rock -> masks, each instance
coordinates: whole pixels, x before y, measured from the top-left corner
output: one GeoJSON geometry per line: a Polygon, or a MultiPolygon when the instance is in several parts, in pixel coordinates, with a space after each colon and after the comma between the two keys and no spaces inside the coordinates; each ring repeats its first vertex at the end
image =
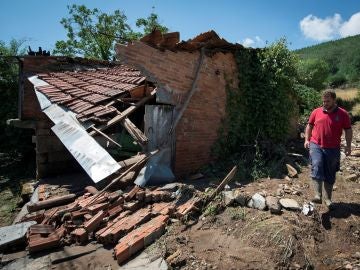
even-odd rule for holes
{"type": "Polygon", "coordinates": [[[345,160],[346,156],[344,152],[341,152],[340,155],[340,161],[343,162],[345,160]]]}
{"type": "Polygon", "coordinates": [[[355,189],[354,193],[358,195],[360,194],[360,189],[355,189]]]}
{"type": "Polygon", "coordinates": [[[304,203],[303,207],[302,208],[302,213],[305,215],[311,215],[313,213],[314,209],[314,204],[311,202],[307,203],[304,203]]]}
{"type": "Polygon", "coordinates": [[[232,190],[228,191],[223,191],[223,196],[224,202],[226,206],[229,206],[233,204],[235,199],[234,192],[235,191],[232,190]]]}
{"type": "Polygon", "coordinates": [[[353,150],[351,154],[351,156],[360,157],[360,150],[353,150]]]}
{"type": "Polygon", "coordinates": [[[356,252],[353,256],[354,258],[359,259],[360,259],[360,252],[356,252]]]}
{"type": "Polygon", "coordinates": [[[25,235],[29,227],[37,223],[35,222],[37,221],[28,221],[30,222],[25,222],[13,225],[2,227],[0,229],[0,250],[4,249],[8,246],[22,244],[20,243],[25,243],[25,235]]]}
{"type": "Polygon", "coordinates": [[[29,183],[26,183],[22,185],[21,198],[22,198],[24,203],[28,202],[29,201],[31,196],[34,191],[34,184],[36,183],[32,182],[27,182],[29,183]]]}
{"type": "Polygon", "coordinates": [[[293,199],[285,198],[281,199],[280,198],[279,202],[283,208],[291,210],[299,210],[300,208],[299,204],[298,203],[298,202],[293,199]]]}
{"type": "Polygon", "coordinates": [[[353,269],[353,266],[349,263],[345,265],[345,269],[353,269]]]}
{"type": "Polygon", "coordinates": [[[284,190],[282,188],[278,188],[276,192],[276,196],[283,196],[284,194],[284,190]]]}
{"type": "Polygon", "coordinates": [[[281,204],[280,206],[279,201],[276,197],[272,196],[267,196],[265,200],[266,200],[266,204],[272,214],[280,214],[281,212],[281,204]]]}
{"type": "Polygon", "coordinates": [[[178,190],[181,185],[182,184],[176,183],[169,183],[157,189],[163,191],[174,192],[178,190]]]}
{"type": "Polygon", "coordinates": [[[252,208],[258,209],[260,210],[264,210],[266,207],[266,202],[264,197],[257,193],[255,194],[254,194],[248,204],[249,207],[252,208]]]}
{"type": "Polygon", "coordinates": [[[287,169],[288,171],[288,175],[293,178],[294,176],[295,178],[298,174],[297,170],[292,166],[290,164],[286,164],[287,169]]]}
{"type": "Polygon", "coordinates": [[[352,174],[345,177],[346,182],[347,181],[352,181],[353,182],[357,180],[358,176],[356,174],[352,174]]]}
{"type": "Polygon", "coordinates": [[[250,200],[250,195],[247,193],[239,189],[235,189],[234,192],[234,198],[235,202],[241,206],[246,206],[248,201],[250,200]]]}

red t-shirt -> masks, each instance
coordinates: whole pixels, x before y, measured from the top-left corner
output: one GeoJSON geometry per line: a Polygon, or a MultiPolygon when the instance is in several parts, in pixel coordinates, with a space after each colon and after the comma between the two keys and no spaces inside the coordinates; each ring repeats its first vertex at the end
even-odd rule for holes
{"type": "Polygon", "coordinates": [[[314,110],[310,115],[308,123],[313,126],[311,137],[310,141],[315,143],[324,148],[339,148],[341,141],[342,130],[351,128],[351,123],[349,115],[343,108],[337,107],[331,112],[328,112],[323,109],[323,106],[314,110]]]}

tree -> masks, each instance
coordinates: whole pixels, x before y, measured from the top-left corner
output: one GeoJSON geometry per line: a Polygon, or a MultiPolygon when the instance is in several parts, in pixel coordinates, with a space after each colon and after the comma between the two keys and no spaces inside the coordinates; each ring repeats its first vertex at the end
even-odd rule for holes
{"type": "Polygon", "coordinates": [[[30,130],[23,130],[6,125],[6,120],[17,117],[18,101],[19,66],[16,59],[12,56],[20,55],[24,55],[26,52],[24,45],[25,40],[17,40],[13,39],[7,44],[0,40],[0,99],[2,102],[0,109],[0,153],[7,153],[13,156],[19,153],[23,155],[29,154],[32,150],[30,130]]]}
{"type": "Polygon", "coordinates": [[[139,27],[143,27],[143,31],[145,35],[150,33],[155,29],[159,30],[163,33],[167,33],[169,29],[165,26],[161,25],[158,20],[158,15],[152,12],[146,19],[144,18],[139,18],[136,22],[136,26],[139,27]]]}
{"type": "MultiPolygon", "coordinates": [[[[56,42],[53,53],[56,54],[74,57],[75,56],[83,56],[87,58],[93,58],[106,60],[110,60],[115,56],[114,47],[115,43],[125,43],[129,41],[139,39],[143,34],[132,30],[130,26],[126,23],[127,18],[123,12],[116,10],[111,14],[102,13],[99,9],[95,8],[92,10],[83,5],[74,5],[68,7],[70,17],[61,19],[61,23],[67,31],[67,40],[61,40],[56,42]]],[[[166,33],[167,28],[159,24],[157,14],[151,13],[147,19],[141,18],[137,20],[136,25],[144,28],[144,33],[146,34],[152,31],[155,27],[166,33]]]]}
{"type": "Polygon", "coordinates": [[[56,42],[55,47],[54,54],[59,54],[69,56],[83,55],[84,57],[101,59],[106,60],[111,60],[111,58],[114,54],[114,48],[115,42],[120,43],[124,43],[130,40],[138,38],[139,34],[132,31],[130,27],[126,22],[127,18],[120,10],[115,10],[113,14],[109,14],[103,13],[96,8],[91,10],[83,5],[71,5],[73,6],[68,6],[70,18],[62,18],[61,23],[67,31],[67,40],[61,40],[56,42]]]}
{"type": "Polygon", "coordinates": [[[328,65],[324,60],[316,59],[305,59],[307,60],[303,60],[299,61],[297,68],[298,72],[298,80],[300,83],[317,90],[320,90],[324,88],[324,83],[326,80],[329,74],[330,70],[328,65]]]}

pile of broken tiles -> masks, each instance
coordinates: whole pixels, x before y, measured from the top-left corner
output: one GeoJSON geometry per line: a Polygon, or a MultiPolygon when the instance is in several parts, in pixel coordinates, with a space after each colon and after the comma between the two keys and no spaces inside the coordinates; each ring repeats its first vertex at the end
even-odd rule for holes
{"type": "MultiPolygon", "coordinates": [[[[169,219],[174,218],[180,219],[195,209],[194,199],[190,197],[185,200],[181,197],[181,186],[176,184],[169,184],[159,188],[146,189],[135,186],[126,193],[122,193],[121,190],[110,192],[99,192],[93,187],[86,187],[83,195],[77,197],[68,195],[43,200],[38,203],[31,203],[27,205],[29,213],[24,216],[19,223],[8,227],[12,231],[16,225],[19,229],[17,235],[10,238],[2,237],[4,243],[0,243],[0,248],[5,249],[16,240],[25,240],[29,254],[61,246],[78,245],[85,245],[92,240],[107,246],[114,245],[114,257],[120,264],[127,260],[135,253],[152,243],[164,233],[169,219]]],[[[0,229],[7,230],[6,227],[0,229]]]]}

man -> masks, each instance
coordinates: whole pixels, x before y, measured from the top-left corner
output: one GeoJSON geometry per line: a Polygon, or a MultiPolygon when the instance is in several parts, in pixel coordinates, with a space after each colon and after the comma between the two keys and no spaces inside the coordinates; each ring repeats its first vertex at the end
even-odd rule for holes
{"type": "Polygon", "coordinates": [[[311,175],[315,194],[313,202],[318,203],[322,203],[322,183],[324,183],[324,202],[329,209],[332,205],[331,199],[333,186],[335,182],[336,173],[339,169],[340,163],[340,147],[342,132],[344,129],[346,142],[345,153],[347,156],[351,154],[351,149],[352,133],[350,117],[347,111],[337,106],[336,101],[336,95],[334,91],[329,90],[325,90],[322,95],[323,106],[316,109],[311,113],[305,132],[305,140],[304,147],[310,149],[311,171],[311,175]]]}

